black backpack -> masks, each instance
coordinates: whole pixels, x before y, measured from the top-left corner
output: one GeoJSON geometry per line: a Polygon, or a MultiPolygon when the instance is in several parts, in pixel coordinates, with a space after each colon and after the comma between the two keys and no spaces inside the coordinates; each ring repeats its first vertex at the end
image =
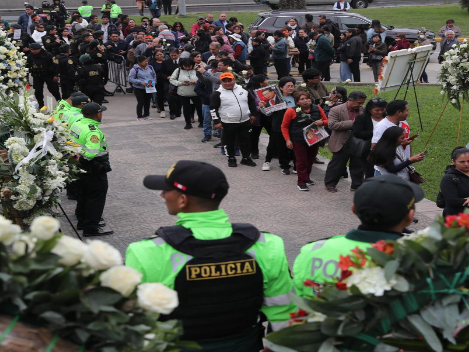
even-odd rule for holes
{"type": "MultiPolygon", "coordinates": [[[[442,193],[441,189],[440,189],[437,196],[436,203],[437,207],[444,209],[446,206],[446,204],[443,193],[442,193]]],[[[457,177],[453,176],[452,178],[453,182],[457,184],[459,183],[459,179],[457,177]]]]}
{"type": "Polygon", "coordinates": [[[211,240],[198,240],[193,236],[192,231],[182,226],[165,227],[158,229],[156,233],[175,249],[192,257],[179,272],[175,281],[175,289],[178,293],[179,305],[169,316],[165,316],[162,320],[171,319],[182,319],[184,333],[183,338],[189,340],[198,340],[220,338],[250,330],[257,325],[259,316],[263,301],[263,277],[261,269],[254,258],[245,253],[260,237],[260,231],[250,224],[232,224],[233,232],[231,236],[223,239],[211,240]]]}

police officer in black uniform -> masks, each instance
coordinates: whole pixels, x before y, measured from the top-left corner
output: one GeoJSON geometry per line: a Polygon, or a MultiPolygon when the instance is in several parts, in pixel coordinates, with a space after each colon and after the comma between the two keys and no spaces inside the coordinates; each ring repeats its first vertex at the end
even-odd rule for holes
{"type": "Polygon", "coordinates": [[[77,65],[78,65],[77,61],[71,56],[70,45],[65,45],[60,48],[60,54],[56,57],[59,63],[60,81],[62,93],[62,99],[66,99],[74,92],[74,88],[76,83],[77,65]]]}
{"type": "Polygon", "coordinates": [[[94,32],[93,36],[95,40],[98,40],[99,44],[100,45],[104,45],[104,31],[100,30],[98,30],[94,32]]]}
{"type": "Polygon", "coordinates": [[[84,66],[78,68],[77,73],[77,82],[79,87],[81,91],[87,95],[91,100],[101,105],[103,101],[104,97],[104,72],[101,66],[95,63],[88,54],[80,56],[79,62],[84,66]]]}
{"type": "Polygon", "coordinates": [[[38,43],[33,43],[29,46],[31,54],[27,57],[27,66],[33,78],[33,87],[35,91],[35,96],[40,106],[44,106],[44,83],[46,83],[47,88],[57,101],[61,99],[58,85],[59,77],[59,69],[58,60],[50,53],[42,49],[41,45],[38,43]]]}
{"type": "MultiPolygon", "coordinates": [[[[97,39],[93,39],[89,44],[87,49],[87,53],[96,64],[100,65],[103,70],[104,80],[104,87],[107,83],[108,79],[108,61],[105,48],[101,45],[97,39]]],[[[108,103],[108,101],[103,98],[102,103],[108,103]]],[[[105,93],[107,92],[103,87],[104,91],[104,96],[109,95],[105,93]]]]}
{"type": "Polygon", "coordinates": [[[32,38],[27,32],[23,31],[21,25],[17,24],[10,25],[13,30],[13,33],[8,33],[7,37],[13,40],[14,32],[14,31],[19,30],[21,30],[21,34],[19,39],[16,40],[16,46],[18,46],[19,50],[27,55],[30,53],[29,45],[36,42],[32,39],[32,38]]]}
{"type": "Polygon", "coordinates": [[[82,34],[84,34],[87,30],[83,28],[80,28],[75,35],[73,35],[71,41],[70,39],[70,43],[71,55],[78,60],[80,56],[79,47],[82,41],[82,34]]]}
{"type": "Polygon", "coordinates": [[[55,25],[61,28],[65,26],[65,21],[68,17],[67,9],[65,7],[61,2],[60,0],[53,0],[52,8],[53,14],[53,16],[55,20],[55,25]]]}
{"type": "Polygon", "coordinates": [[[83,55],[87,53],[87,51],[89,44],[92,40],[93,38],[91,34],[88,32],[86,32],[82,34],[81,39],[82,37],[82,41],[79,45],[79,51],[80,55],[83,55]]]}
{"type": "Polygon", "coordinates": [[[57,35],[57,31],[56,27],[52,25],[48,25],[45,29],[47,34],[46,35],[42,37],[43,48],[55,56],[59,54],[59,49],[61,45],[60,39],[59,39],[57,35]]]}

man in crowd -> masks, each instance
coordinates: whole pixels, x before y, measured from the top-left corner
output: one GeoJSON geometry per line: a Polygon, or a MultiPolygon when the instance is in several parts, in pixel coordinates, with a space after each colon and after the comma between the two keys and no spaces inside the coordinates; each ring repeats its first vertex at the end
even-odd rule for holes
{"type": "Polygon", "coordinates": [[[212,14],[207,14],[205,21],[208,24],[213,24],[214,20],[214,15],[212,14]]]}
{"type": "Polygon", "coordinates": [[[202,61],[205,61],[203,62],[208,63],[209,60],[212,56],[214,60],[215,59],[220,51],[220,47],[221,47],[220,43],[216,42],[212,42],[209,46],[209,51],[206,52],[202,54],[202,61]]]}
{"type": "Polygon", "coordinates": [[[111,0],[111,6],[110,17],[111,21],[113,24],[117,22],[118,20],[118,16],[122,14],[123,13],[121,7],[117,5],[116,0],[111,0]]]}
{"type": "Polygon", "coordinates": [[[25,6],[25,13],[19,16],[17,23],[20,25],[23,31],[30,35],[32,34],[31,27],[33,24],[32,16],[34,15],[34,8],[33,6],[29,4],[25,6]]]}
{"type": "Polygon", "coordinates": [[[83,0],[82,3],[82,7],[81,5],[78,9],[79,14],[87,21],[88,21],[92,14],[94,8],[92,5],[88,5],[88,1],[87,0],[83,0]]]}
{"type": "Polygon", "coordinates": [[[45,29],[46,35],[45,35],[41,38],[44,49],[54,55],[54,56],[59,54],[59,49],[61,45],[61,41],[60,40],[57,36],[57,31],[56,27],[52,25],[48,25],[45,29]]]}
{"type": "Polygon", "coordinates": [[[227,17],[226,13],[221,13],[218,20],[214,21],[213,24],[213,25],[221,27],[226,34],[226,26],[229,22],[227,21],[227,17]]]}
{"type": "MultiPolygon", "coordinates": [[[[174,119],[181,116],[181,105],[177,96],[175,96],[169,92],[169,80],[172,74],[179,66],[179,53],[178,49],[171,49],[169,54],[170,58],[163,61],[158,75],[157,79],[164,81],[164,92],[167,103],[168,102],[170,114],[170,119],[174,119]]],[[[162,92],[158,93],[156,94],[164,94],[162,92]]]]}
{"type": "Polygon", "coordinates": [[[331,108],[328,117],[328,126],[332,131],[328,146],[330,150],[333,154],[332,158],[327,167],[324,181],[327,191],[333,193],[337,192],[337,185],[348,163],[352,182],[350,190],[354,191],[360,187],[363,182],[364,173],[361,159],[357,156],[350,154],[346,147],[346,142],[351,131],[355,118],[364,112],[363,106],[366,99],[366,94],[360,91],[355,91],[350,94],[346,103],[331,108]]]}
{"type": "Polygon", "coordinates": [[[205,20],[203,16],[199,16],[197,21],[196,23],[192,25],[191,30],[191,36],[195,36],[196,35],[198,30],[204,30],[205,22],[205,20]]]}
{"type": "Polygon", "coordinates": [[[107,173],[111,171],[108,148],[106,139],[99,127],[102,120],[102,112],[108,109],[94,102],[90,102],[82,107],[83,118],[72,124],[70,128],[70,134],[73,141],[82,147],[79,160],[81,168],[86,172],[81,174],[78,183],[78,199],[75,212],[78,222],[77,227],[79,230],[83,229],[83,236],[87,237],[94,236],[110,235],[114,232],[108,229],[104,229],[105,224],[101,220],[104,209],[108,187],[108,182],[107,173]]]}
{"type": "Polygon", "coordinates": [[[444,60],[444,54],[451,49],[454,45],[459,44],[459,40],[455,37],[455,33],[451,30],[447,30],[445,33],[445,37],[440,43],[440,52],[438,56],[438,61],[441,65],[444,60]]]}
{"type": "Polygon", "coordinates": [[[247,47],[245,43],[242,40],[241,36],[238,34],[233,34],[229,36],[229,40],[232,45],[232,48],[234,53],[233,55],[236,60],[243,64],[246,64],[247,56],[247,47]]]}
{"type": "Polygon", "coordinates": [[[359,218],[361,223],[358,228],[350,231],[344,236],[340,235],[323,240],[312,242],[302,247],[300,254],[296,259],[293,267],[295,288],[297,295],[304,298],[315,296],[320,292],[321,285],[340,276],[339,257],[349,255],[356,247],[365,251],[375,243],[382,240],[397,240],[402,237],[403,230],[412,223],[415,212],[415,204],[424,198],[423,190],[415,184],[410,183],[395,175],[389,174],[366,179],[362,186],[355,193],[351,211],[359,218]],[[319,284],[319,286],[313,287],[303,285],[307,279],[319,284]]]}
{"type": "Polygon", "coordinates": [[[15,31],[21,31],[20,37],[17,41],[17,44],[16,44],[19,48],[19,50],[26,54],[28,54],[30,50],[29,45],[35,42],[29,34],[22,29],[21,25],[17,24],[13,24],[11,27],[13,31],[6,36],[11,39],[15,36],[15,31]]]}
{"type": "Polygon", "coordinates": [[[309,35],[310,39],[315,40],[316,44],[314,50],[315,63],[317,68],[321,73],[325,81],[330,81],[330,64],[334,59],[335,55],[335,51],[328,38],[324,35],[324,31],[320,29],[316,31],[312,31],[309,35]]]}
{"type": "Polygon", "coordinates": [[[346,43],[346,52],[345,52],[348,64],[351,72],[353,76],[353,82],[360,82],[360,69],[359,67],[361,58],[362,46],[362,39],[356,35],[356,32],[354,28],[349,28],[346,32],[346,36],[348,39],[346,43]]]}
{"type": "Polygon", "coordinates": [[[42,37],[46,35],[45,29],[45,25],[42,23],[38,23],[35,25],[35,29],[32,35],[31,36],[34,41],[43,47],[42,38],[42,37]]]}
{"type": "Polygon", "coordinates": [[[83,65],[77,71],[77,82],[79,87],[81,91],[87,95],[92,101],[98,103],[99,105],[103,103],[104,97],[104,83],[105,79],[104,72],[101,66],[95,63],[88,54],[80,56],[79,62],[83,65]]]}
{"type": "Polygon", "coordinates": [[[305,86],[299,85],[298,90],[302,91],[306,91],[310,93],[314,100],[313,101],[314,104],[319,104],[323,102],[325,98],[329,95],[329,93],[326,87],[322,82],[321,72],[319,70],[312,68],[305,70],[302,74],[302,76],[305,86]]]}
{"type": "Polygon", "coordinates": [[[446,21],[446,25],[441,27],[438,33],[442,40],[445,39],[447,31],[453,31],[453,37],[457,37],[461,36],[461,31],[459,27],[454,25],[454,23],[455,23],[453,19],[449,19],[446,21]]]}
{"type": "Polygon", "coordinates": [[[260,310],[266,316],[274,331],[288,326],[289,314],[295,311],[296,307],[288,297],[288,292],[293,288],[282,239],[272,234],[260,232],[251,224],[230,224],[228,215],[218,206],[228,192],[229,186],[226,177],[220,169],[204,162],[182,160],[173,165],[165,175],[149,175],[144,180],[144,184],[148,189],[161,190],[169,214],[179,216],[175,226],[160,228],[157,232],[158,237],[131,244],[126,252],[126,264],[143,273],[142,282],[160,282],[177,291],[180,305],[166,318],[182,320],[184,334],[183,339],[195,341],[200,345],[201,351],[246,352],[257,352],[263,349],[261,340],[262,320],[259,316],[260,310]],[[207,269],[216,268],[209,275],[200,280],[207,269]],[[172,261],[172,266],[163,264],[172,261]]]}
{"type": "Polygon", "coordinates": [[[105,47],[107,48],[108,52],[112,54],[125,56],[128,48],[127,43],[119,37],[119,32],[116,31],[111,33],[110,37],[110,41],[105,42],[105,47]]]}
{"type": "Polygon", "coordinates": [[[117,29],[115,25],[111,23],[109,23],[110,21],[109,15],[103,15],[101,19],[101,24],[97,25],[96,27],[96,31],[100,30],[104,32],[104,38],[106,42],[109,38],[109,35],[113,32],[117,32],[117,29]]]}
{"type": "Polygon", "coordinates": [[[71,56],[70,45],[65,45],[60,48],[60,53],[57,57],[59,67],[60,79],[60,83],[62,94],[62,99],[67,99],[72,93],[74,89],[76,82],[76,73],[78,64],[75,59],[71,56]]]}
{"type": "Polygon", "coordinates": [[[287,56],[288,50],[288,46],[284,38],[283,32],[280,30],[276,30],[273,35],[274,40],[275,42],[273,46],[271,47],[272,51],[272,56],[279,81],[283,77],[288,76],[288,60],[291,60],[287,56]]]}
{"type": "Polygon", "coordinates": [[[33,86],[36,99],[40,107],[44,107],[44,84],[46,84],[49,91],[58,102],[61,99],[58,85],[59,77],[59,68],[57,59],[50,53],[42,49],[41,45],[37,43],[32,43],[30,46],[30,54],[27,58],[27,66],[33,79],[33,86]]]}
{"type": "Polygon", "coordinates": [[[250,94],[240,86],[236,84],[235,76],[230,72],[220,74],[221,87],[212,93],[210,101],[210,108],[215,129],[223,128],[223,136],[227,151],[228,157],[228,167],[237,167],[237,161],[235,155],[235,143],[237,137],[238,139],[242,157],[241,164],[253,167],[257,166],[251,159],[250,135],[251,123],[256,119],[257,110],[255,101],[251,94],[250,94]]]}

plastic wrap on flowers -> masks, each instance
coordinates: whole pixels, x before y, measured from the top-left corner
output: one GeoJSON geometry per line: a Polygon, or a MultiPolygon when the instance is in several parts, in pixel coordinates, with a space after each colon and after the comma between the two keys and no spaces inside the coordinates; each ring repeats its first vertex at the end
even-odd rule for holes
{"type": "Polygon", "coordinates": [[[14,92],[19,92],[23,88],[27,81],[28,70],[26,67],[26,56],[20,51],[19,51],[15,41],[7,37],[7,32],[0,29],[0,90],[8,95],[14,92]]]}
{"type": "Polygon", "coordinates": [[[80,172],[76,161],[71,157],[79,153],[80,148],[70,140],[68,129],[60,122],[36,109],[36,105],[30,100],[30,96],[26,93],[12,93],[7,97],[5,92],[0,91],[0,133],[8,137],[5,142],[6,158],[0,160],[0,173],[1,199],[4,215],[11,219],[21,217],[24,225],[28,224],[36,217],[50,212],[60,200],[60,195],[67,183],[77,178],[80,172]]]}

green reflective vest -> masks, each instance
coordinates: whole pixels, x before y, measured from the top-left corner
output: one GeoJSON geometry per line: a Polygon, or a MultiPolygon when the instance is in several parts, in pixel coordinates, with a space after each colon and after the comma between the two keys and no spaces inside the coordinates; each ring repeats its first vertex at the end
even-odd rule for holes
{"type": "Polygon", "coordinates": [[[90,160],[99,156],[103,156],[108,154],[108,148],[106,140],[103,133],[99,128],[100,122],[84,117],[82,119],[77,121],[70,126],[70,134],[73,141],[82,147],[81,155],[86,159],[90,160]]]}
{"type": "Polygon", "coordinates": [[[62,118],[63,114],[69,110],[72,106],[65,100],[60,100],[58,103],[58,104],[52,113],[52,116],[57,120],[62,120],[62,118]]]}
{"type": "Polygon", "coordinates": [[[87,18],[91,16],[92,14],[93,8],[94,10],[93,6],[89,5],[83,5],[78,8],[78,12],[79,12],[81,16],[87,18]]]}
{"type": "Polygon", "coordinates": [[[316,295],[315,288],[304,286],[304,281],[308,279],[321,284],[332,280],[340,276],[340,270],[338,266],[340,255],[345,256],[350,255],[352,250],[357,247],[366,251],[374,243],[380,240],[396,240],[402,236],[400,234],[388,232],[380,232],[361,230],[352,230],[345,236],[341,235],[310,243],[302,247],[301,251],[294,263],[293,270],[295,290],[298,296],[303,297],[310,297],[316,295]]]}
{"type": "MultiPolygon", "coordinates": [[[[255,258],[263,273],[264,287],[264,303],[262,309],[275,330],[288,326],[288,321],[291,313],[296,311],[296,305],[290,301],[288,294],[294,287],[290,276],[288,264],[284,249],[284,244],[281,238],[275,235],[267,233],[261,233],[261,238],[246,252],[255,258]]],[[[126,265],[134,268],[143,274],[142,282],[159,282],[174,289],[176,276],[184,266],[191,258],[187,255],[176,250],[165,242],[161,237],[153,238],[134,243],[129,246],[126,253],[126,265]]],[[[196,213],[177,213],[179,219],[176,224],[189,228],[197,239],[204,240],[222,239],[230,236],[232,232],[232,227],[224,210],[220,210],[196,213]]]]}
{"type": "Polygon", "coordinates": [[[73,124],[74,123],[83,118],[82,111],[81,113],[81,108],[75,107],[72,106],[69,110],[62,115],[61,120],[64,123],[68,124],[69,129],[73,124]]]}
{"type": "Polygon", "coordinates": [[[121,6],[120,8],[117,4],[113,4],[111,8],[110,17],[113,18],[117,18],[119,14],[122,14],[121,6]]]}

